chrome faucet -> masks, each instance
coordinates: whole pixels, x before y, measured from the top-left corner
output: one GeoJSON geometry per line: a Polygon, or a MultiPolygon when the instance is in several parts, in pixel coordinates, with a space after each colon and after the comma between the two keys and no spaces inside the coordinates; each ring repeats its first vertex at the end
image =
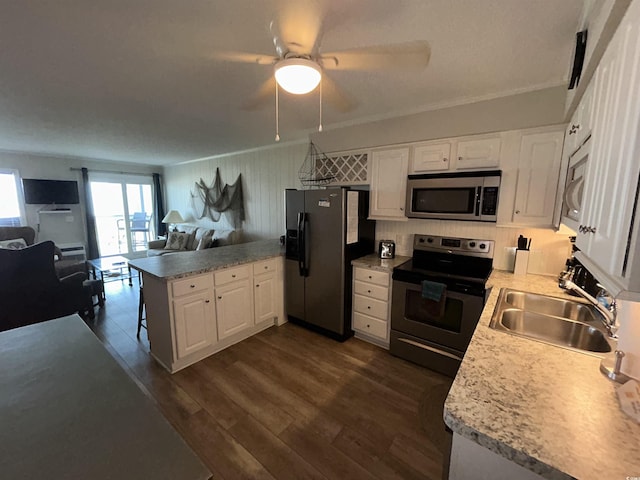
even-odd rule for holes
{"type": "MultiPolygon", "coordinates": [[[[612,338],[617,338],[616,333],[618,329],[618,326],[616,322],[617,312],[617,305],[615,299],[611,301],[608,308],[578,285],[573,282],[571,278],[571,271],[567,271],[560,275],[559,280],[559,287],[568,290],[572,290],[591,303],[603,316],[602,322],[607,330],[608,335],[612,338]]],[[[600,285],[597,285],[605,292],[607,291],[600,285]]]]}

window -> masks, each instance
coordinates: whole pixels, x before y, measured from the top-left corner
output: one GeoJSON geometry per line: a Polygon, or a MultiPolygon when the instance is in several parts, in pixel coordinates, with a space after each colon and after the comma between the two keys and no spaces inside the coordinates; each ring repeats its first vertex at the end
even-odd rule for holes
{"type": "Polygon", "coordinates": [[[20,195],[21,191],[19,173],[15,170],[0,169],[0,226],[18,226],[22,225],[24,216],[22,206],[20,200],[20,195]]]}

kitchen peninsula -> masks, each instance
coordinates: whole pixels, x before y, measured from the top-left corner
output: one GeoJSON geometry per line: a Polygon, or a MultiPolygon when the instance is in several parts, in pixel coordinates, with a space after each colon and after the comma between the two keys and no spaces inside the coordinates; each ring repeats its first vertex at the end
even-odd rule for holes
{"type": "Polygon", "coordinates": [[[454,433],[451,461],[450,479],[482,478],[503,479],[615,479],[634,478],[640,475],[640,426],[621,411],[616,393],[616,385],[599,372],[600,357],[554,346],[491,329],[489,325],[498,299],[500,288],[505,287],[559,297],[568,296],[558,287],[556,278],[536,275],[516,276],[506,272],[494,271],[488,283],[492,291],[445,404],[444,420],[454,433]]]}
{"type": "Polygon", "coordinates": [[[275,324],[279,325],[285,322],[283,302],[283,273],[282,250],[278,240],[266,240],[254,242],[131,260],[130,266],[142,273],[142,281],[148,333],[152,355],[168,370],[173,373],[227,347],[251,336],[275,324]]]}

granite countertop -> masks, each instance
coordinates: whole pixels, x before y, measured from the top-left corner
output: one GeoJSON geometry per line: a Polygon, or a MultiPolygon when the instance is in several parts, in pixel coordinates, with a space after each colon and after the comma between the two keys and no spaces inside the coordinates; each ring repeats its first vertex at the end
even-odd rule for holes
{"type": "Polygon", "coordinates": [[[618,386],[599,372],[600,357],[572,351],[488,328],[501,287],[506,287],[560,297],[569,296],[559,289],[555,278],[535,275],[517,276],[506,272],[494,271],[487,284],[493,288],[444,407],[444,420],[453,431],[548,479],[623,479],[640,475],[640,426],[621,411],[615,390],[618,386]]]}
{"type": "Polygon", "coordinates": [[[376,253],[352,260],[352,266],[362,267],[385,272],[391,273],[393,269],[411,259],[409,256],[396,256],[392,259],[380,259],[376,253]]]}
{"type": "Polygon", "coordinates": [[[241,264],[249,263],[269,258],[280,256],[284,254],[284,248],[280,244],[278,239],[272,239],[234,245],[223,246],[197,251],[188,251],[165,255],[135,259],[128,262],[131,267],[146,274],[168,281],[190,275],[204,273],[241,264]]]}

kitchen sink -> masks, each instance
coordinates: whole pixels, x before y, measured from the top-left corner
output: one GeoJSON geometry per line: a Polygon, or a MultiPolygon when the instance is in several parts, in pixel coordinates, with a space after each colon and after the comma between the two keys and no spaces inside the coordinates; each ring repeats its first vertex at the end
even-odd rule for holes
{"type": "Polygon", "coordinates": [[[615,340],[610,338],[602,323],[602,315],[593,306],[574,300],[559,298],[504,288],[500,292],[498,301],[490,324],[490,328],[550,344],[586,353],[603,356],[615,349],[615,340]]]}

